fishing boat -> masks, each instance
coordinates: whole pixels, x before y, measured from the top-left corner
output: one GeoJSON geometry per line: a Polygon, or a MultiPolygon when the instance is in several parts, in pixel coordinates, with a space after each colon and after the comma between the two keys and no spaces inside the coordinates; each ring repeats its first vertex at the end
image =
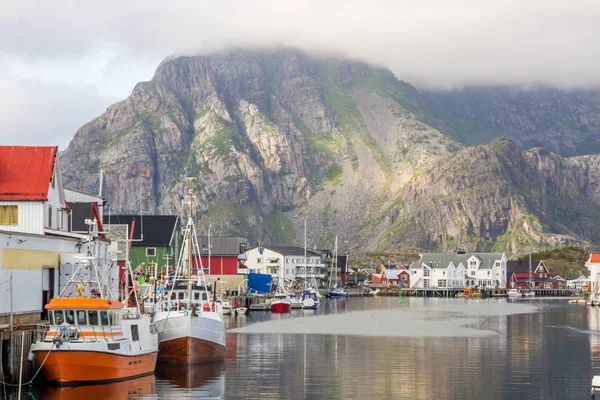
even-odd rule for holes
{"type": "Polygon", "coordinates": [[[188,178],[189,183],[188,194],[188,216],[183,241],[183,247],[177,263],[167,296],[159,300],[156,305],[157,310],[152,318],[158,332],[159,350],[158,361],[182,364],[196,364],[215,361],[224,359],[225,345],[225,325],[223,319],[222,306],[212,298],[207,284],[201,259],[193,217],[193,189],[192,178],[188,178]]]}
{"type": "Polygon", "coordinates": [[[329,294],[330,296],[331,297],[345,297],[347,296],[346,287],[342,285],[338,285],[338,286],[331,290],[329,294]]]}
{"type": "Polygon", "coordinates": [[[307,289],[309,290],[305,290],[300,294],[302,295],[301,306],[304,309],[317,309],[320,303],[319,299],[317,298],[316,291],[313,289],[307,289]]]}
{"type": "MultiPolygon", "coordinates": [[[[95,384],[120,381],[152,374],[156,365],[158,347],[156,330],[149,317],[141,313],[134,289],[135,307],[126,307],[110,289],[107,284],[108,270],[117,264],[112,264],[103,269],[98,266],[90,250],[89,255],[76,258],[76,270],[57,298],[52,299],[45,307],[48,311],[49,328],[44,337],[32,344],[31,351],[47,380],[61,386],[74,386],[84,384],[95,384]]],[[[124,302],[128,303],[127,297],[124,302]]]]}
{"type": "Polygon", "coordinates": [[[292,292],[289,293],[291,304],[291,309],[301,309],[302,307],[302,301],[292,292]]]}
{"type": "Polygon", "coordinates": [[[286,291],[284,287],[280,285],[274,295],[274,298],[271,300],[270,307],[271,312],[276,313],[288,313],[291,309],[291,301],[289,295],[286,291]]]}

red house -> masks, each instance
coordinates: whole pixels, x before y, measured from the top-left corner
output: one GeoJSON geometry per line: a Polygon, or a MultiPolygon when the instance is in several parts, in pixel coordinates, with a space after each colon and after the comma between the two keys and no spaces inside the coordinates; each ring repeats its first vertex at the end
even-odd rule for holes
{"type": "MultiPolygon", "coordinates": [[[[405,269],[385,269],[381,275],[381,285],[402,285],[409,286],[410,280],[409,272],[405,269]]],[[[375,283],[374,279],[372,283],[375,283]]]]}
{"type": "Polygon", "coordinates": [[[538,261],[532,261],[531,276],[529,272],[529,262],[521,259],[514,261],[509,261],[507,264],[507,275],[509,276],[508,285],[509,288],[526,288],[530,287],[535,288],[557,289],[566,287],[566,281],[551,279],[549,271],[542,260],[538,261]]]}
{"type": "MultiPolygon", "coordinates": [[[[246,239],[241,237],[210,237],[210,264],[209,263],[209,238],[206,236],[198,236],[198,243],[202,253],[200,256],[205,271],[211,275],[238,275],[238,255],[243,253],[247,247],[246,239]],[[209,264],[211,269],[208,272],[209,264]]],[[[197,253],[193,256],[198,258],[197,253]]]]}

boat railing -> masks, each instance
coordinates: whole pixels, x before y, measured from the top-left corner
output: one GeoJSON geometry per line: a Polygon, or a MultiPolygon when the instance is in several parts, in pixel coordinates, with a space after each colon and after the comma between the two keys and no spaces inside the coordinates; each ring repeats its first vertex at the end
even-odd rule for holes
{"type": "Polygon", "coordinates": [[[36,324],[36,328],[35,341],[42,341],[46,338],[47,334],[51,327],[47,324],[36,324]]]}

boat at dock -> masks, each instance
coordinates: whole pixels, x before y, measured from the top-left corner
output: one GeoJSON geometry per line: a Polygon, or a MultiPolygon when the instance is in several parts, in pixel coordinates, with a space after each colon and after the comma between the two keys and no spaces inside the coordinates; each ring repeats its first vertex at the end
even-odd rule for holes
{"type": "Polygon", "coordinates": [[[217,361],[224,359],[225,347],[225,328],[222,305],[210,296],[204,273],[204,268],[200,257],[193,257],[201,254],[198,243],[193,217],[193,192],[192,179],[189,179],[188,200],[188,216],[183,241],[183,250],[180,255],[172,280],[168,282],[169,290],[167,296],[160,299],[156,304],[157,311],[152,318],[158,332],[159,350],[158,361],[163,362],[183,364],[196,364],[217,361]]]}
{"type": "Polygon", "coordinates": [[[270,304],[270,308],[271,312],[276,313],[285,313],[290,312],[291,308],[291,301],[289,295],[282,286],[279,286],[270,304]]]}
{"type": "Polygon", "coordinates": [[[89,255],[77,259],[77,269],[58,297],[50,301],[45,307],[48,311],[49,327],[44,337],[32,344],[31,351],[47,380],[61,386],[74,386],[84,384],[95,384],[121,381],[154,373],[158,349],[157,333],[148,316],[141,313],[136,299],[136,307],[125,307],[110,290],[106,284],[106,271],[101,270],[96,263],[96,258],[89,255]]]}
{"type": "Polygon", "coordinates": [[[509,289],[507,292],[507,296],[511,298],[522,297],[522,294],[520,290],[518,289],[509,289]]]}

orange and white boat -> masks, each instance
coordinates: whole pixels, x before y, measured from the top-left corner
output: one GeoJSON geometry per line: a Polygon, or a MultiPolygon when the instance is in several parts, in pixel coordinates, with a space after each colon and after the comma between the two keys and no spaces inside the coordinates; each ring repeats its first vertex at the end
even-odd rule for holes
{"type": "Polygon", "coordinates": [[[98,283],[106,280],[95,264],[95,258],[88,256],[80,259],[75,273],[61,293],[76,293],[78,297],[59,297],[51,300],[46,306],[49,318],[49,328],[44,337],[34,343],[31,349],[37,364],[41,369],[47,380],[62,386],[103,383],[124,380],[154,373],[159,345],[156,330],[148,315],[142,315],[137,307],[125,308],[122,302],[111,300],[106,286],[98,283]]]}

